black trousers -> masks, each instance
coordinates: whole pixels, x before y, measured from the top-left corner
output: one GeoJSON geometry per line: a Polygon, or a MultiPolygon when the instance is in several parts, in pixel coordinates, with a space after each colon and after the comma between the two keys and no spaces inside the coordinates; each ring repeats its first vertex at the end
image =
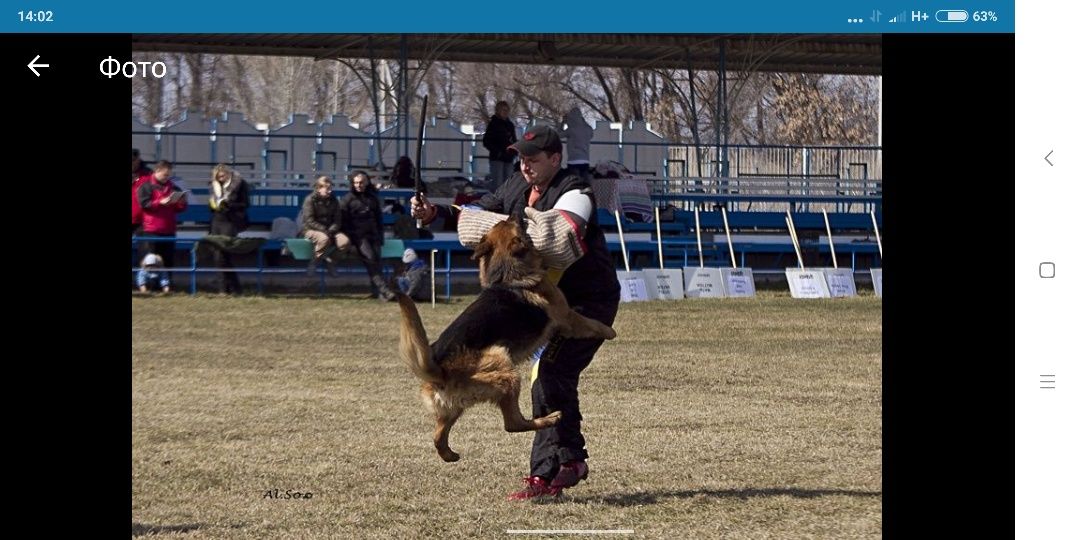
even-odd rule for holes
{"type": "Polygon", "coordinates": [[[385,292],[390,293],[382,273],[381,246],[377,244],[370,238],[353,235],[349,237],[350,243],[357,248],[361,261],[365,268],[369,276],[370,281],[375,293],[378,294],[385,292]]]}
{"type": "MultiPolygon", "coordinates": [[[[209,234],[236,237],[240,232],[234,223],[215,213],[211,221],[209,234]]],[[[219,292],[227,294],[241,294],[242,290],[237,272],[226,271],[221,273],[218,284],[219,292]]],[[[233,262],[230,254],[220,249],[213,249],[214,265],[219,268],[233,268],[233,262]]]]}
{"type": "MultiPolygon", "coordinates": [[[[581,431],[581,417],[578,395],[578,385],[581,372],[590,364],[593,357],[605,340],[599,339],[565,339],[557,337],[550,342],[541,359],[536,380],[532,384],[533,417],[538,418],[556,411],[562,411],[562,419],[553,427],[536,431],[531,452],[530,475],[552,480],[562,463],[588,459],[584,437],[581,431]]],[[[618,298],[611,302],[598,302],[572,306],[575,311],[609,325],[613,324],[618,308],[618,298]]]]}

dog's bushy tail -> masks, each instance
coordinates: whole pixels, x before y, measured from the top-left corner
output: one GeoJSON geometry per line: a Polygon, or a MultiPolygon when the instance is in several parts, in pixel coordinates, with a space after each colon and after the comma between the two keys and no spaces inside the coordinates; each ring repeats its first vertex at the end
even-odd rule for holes
{"type": "Polygon", "coordinates": [[[402,315],[400,330],[399,352],[402,359],[415,376],[425,382],[440,384],[444,382],[444,376],[441,368],[434,363],[431,348],[415,304],[407,294],[397,293],[397,299],[402,315]]]}

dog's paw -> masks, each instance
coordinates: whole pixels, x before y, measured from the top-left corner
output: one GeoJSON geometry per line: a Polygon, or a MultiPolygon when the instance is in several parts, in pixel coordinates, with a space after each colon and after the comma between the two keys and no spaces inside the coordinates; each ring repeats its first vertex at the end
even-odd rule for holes
{"type": "Polygon", "coordinates": [[[446,462],[455,462],[460,460],[460,455],[452,450],[447,449],[445,450],[438,450],[438,453],[441,459],[446,462]]]}
{"type": "Polygon", "coordinates": [[[543,427],[549,427],[553,426],[559,422],[563,416],[561,411],[556,411],[540,419],[541,423],[543,423],[543,427]]]}

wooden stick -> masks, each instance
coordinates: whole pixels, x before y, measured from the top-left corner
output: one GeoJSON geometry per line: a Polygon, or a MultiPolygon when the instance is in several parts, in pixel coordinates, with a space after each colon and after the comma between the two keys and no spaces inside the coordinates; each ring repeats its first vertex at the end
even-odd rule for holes
{"type": "Polygon", "coordinates": [[[702,246],[701,229],[699,217],[699,207],[696,205],[694,210],[695,216],[695,227],[697,239],[697,245],[699,253],[699,264],[701,268],[704,268],[703,253],[702,246]]]}
{"type": "MultiPolygon", "coordinates": [[[[421,174],[422,154],[426,123],[427,94],[423,98],[419,129],[417,141],[417,155],[414,170],[414,197],[419,201],[423,202],[423,195],[421,192],[421,174]]],[[[423,229],[423,220],[416,218],[416,229],[423,229]]]]}
{"type": "Polygon", "coordinates": [[[872,221],[874,228],[876,238],[879,249],[879,257],[882,257],[881,251],[882,249],[880,236],[876,219],[876,213],[872,211],[871,214],[872,221]]]}
{"type": "Polygon", "coordinates": [[[831,229],[829,221],[826,210],[824,208],[822,211],[827,232],[832,258],[834,265],[834,269],[838,268],[837,260],[832,237],[831,234],[831,229]]]}
{"type": "Polygon", "coordinates": [[[790,210],[785,210],[786,214],[785,220],[793,243],[798,260],[799,266],[801,270],[804,269],[803,260],[801,256],[801,252],[797,238],[792,216],[790,214],[790,210]]]}
{"type": "Polygon", "coordinates": [[[664,268],[664,264],[662,248],[662,243],[660,221],[660,212],[659,207],[654,207],[654,211],[656,224],[658,249],[659,261],[660,269],[663,270],[664,268]]]}
{"type": "Polygon", "coordinates": [[[624,266],[627,272],[630,271],[626,246],[623,233],[623,229],[621,223],[620,214],[618,210],[614,210],[614,215],[617,225],[621,249],[624,262],[624,266]]]}
{"type": "Polygon", "coordinates": [[[732,241],[725,208],[721,206],[722,215],[724,223],[725,231],[733,268],[736,269],[738,268],[735,257],[735,253],[733,249],[733,245],[732,241]]]}

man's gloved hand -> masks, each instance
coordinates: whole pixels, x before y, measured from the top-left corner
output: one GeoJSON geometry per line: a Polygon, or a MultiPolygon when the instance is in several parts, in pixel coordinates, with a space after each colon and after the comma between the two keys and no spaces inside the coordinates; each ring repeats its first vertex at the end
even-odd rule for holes
{"type": "Polygon", "coordinates": [[[510,216],[503,214],[481,210],[469,210],[463,209],[458,218],[458,235],[460,243],[466,247],[474,247],[479,244],[482,237],[497,223],[505,220],[510,216]]]}
{"type": "MultiPolygon", "coordinates": [[[[578,238],[574,226],[568,217],[564,216],[560,210],[554,209],[542,212],[527,206],[525,210],[526,216],[524,220],[527,234],[531,242],[543,258],[545,267],[552,270],[563,270],[585,254],[583,244],[578,238]]],[[[508,215],[480,210],[463,210],[460,214],[458,222],[458,235],[460,243],[466,247],[475,247],[486,233],[497,223],[508,219],[508,215]]]]}
{"type": "Polygon", "coordinates": [[[579,240],[574,226],[570,218],[557,208],[541,212],[528,206],[525,210],[526,231],[534,246],[540,253],[544,260],[545,265],[550,269],[562,270],[568,267],[585,254],[583,242],[579,240]]]}

